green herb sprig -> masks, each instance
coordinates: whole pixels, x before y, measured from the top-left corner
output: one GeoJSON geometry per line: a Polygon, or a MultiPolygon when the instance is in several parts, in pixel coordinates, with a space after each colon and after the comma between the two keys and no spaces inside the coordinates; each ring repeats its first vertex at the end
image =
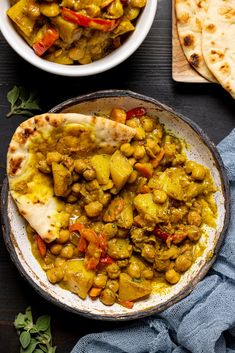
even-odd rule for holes
{"type": "Polygon", "coordinates": [[[28,307],[25,312],[25,314],[19,313],[15,319],[14,324],[18,334],[21,347],[20,349],[20,353],[55,353],[57,348],[52,346],[52,339],[50,325],[50,316],[46,315],[40,316],[34,325],[33,320],[31,308],[32,307],[28,307]]]}
{"type": "Polygon", "coordinates": [[[37,96],[35,92],[28,92],[24,87],[20,86],[15,86],[8,92],[7,97],[7,101],[11,104],[11,108],[10,112],[6,114],[6,117],[9,118],[16,115],[23,115],[29,117],[33,115],[35,111],[39,111],[40,109],[37,96]]]}

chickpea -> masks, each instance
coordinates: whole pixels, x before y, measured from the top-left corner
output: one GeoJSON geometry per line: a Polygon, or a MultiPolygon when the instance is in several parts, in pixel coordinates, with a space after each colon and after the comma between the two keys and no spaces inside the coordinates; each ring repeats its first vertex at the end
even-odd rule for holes
{"type": "Polygon", "coordinates": [[[97,201],[95,201],[90,203],[85,206],[85,210],[88,217],[96,217],[101,213],[103,209],[103,205],[99,202],[97,201]]]}
{"type": "Polygon", "coordinates": [[[131,166],[134,166],[135,162],[136,164],[136,159],[134,158],[129,158],[129,160],[128,160],[131,166]]]}
{"type": "Polygon", "coordinates": [[[69,230],[60,230],[59,235],[59,237],[56,241],[57,243],[62,244],[66,243],[70,238],[70,234],[69,230]]]}
{"type": "Polygon", "coordinates": [[[126,125],[130,127],[135,128],[139,126],[139,120],[136,118],[131,118],[133,119],[129,119],[126,121],[126,125]]]}
{"type": "Polygon", "coordinates": [[[140,8],[145,6],[147,1],[148,0],[131,0],[131,2],[130,2],[132,7],[140,8]]]}
{"type": "Polygon", "coordinates": [[[138,172],[134,170],[135,171],[132,171],[131,175],[129,176],[131,177],[129,177],[127,182],[130,184],[134,183],[136,181],[138,174],[138,172]]]}
{"type": "Polygon", "coordinates": [[[38,163],[38,167],[39,171],[45,174],[47,174],[51,173],[51,167],[47,164],[46,160],[42,160],[38,163]]]}
{"type": "Polygon", "coordinates": [[[144,129],[141,127],[137,127],[135,128],[136,130],[136,135],[135,133],[134,139],[140,141],[140,140],[144,140],[146,135],[144,129]]]}
{"type": "Polygon", "coordinates": [[[107,206],[111,199],[111,195],[108,193],[104,193],[100,198],[99,196],[99,201],[103,206],[107,206]]]}
{"type": "Polygon", "coordinates": [[[91,191],[98,190],[100,187],[98,181],[95,179],[91,181],[85,184],[87,185],[85,186],[87,191],[91,191]]]}
{"type": "Polygon", "coordinates": [[[73,203],[77,202],[77,198],[74,194],[70,194],[66,199],[66,202],[73,204],[73,203]]]}
{"type": "Polygon", "coordinates": [[[47,273],[47,277],[50,282],[54,284],[60,282],[63,278],[64,274],[62,269],[58,267],[57,267],[55,268],[54,268],[47,270],[46,275],[47,273]]]}
{"type": "Polygon", "coordinates": [[[61,251],[60,254],[61,257],[68,259],[72,258],[74,251],[73,246],[71,244],[67,244],[69,245],[64,246],[61,251]]]}
{"type": "Polygon", "coordinates": [[[55,263],[55,267],[60,267],[61,268],[65,265],[66,261],[65,259],[58,257],[56,257],[55,260],[54,265],[55,263]]]}
{"type": "Polygon", "coordinates": [[[100,15],[100,10],[99,6],[92,4],[91,5],[87,5],[85,9],[86,9],[87,14],[91,17],[99,17],[100,15]]]}
{"type": "Polygon", "coordinates": [[[173,269],[168,270],[165,274],[165,277],[167,281],[171,284],[175,284],[179,281],[180,277],[180,274],[173,269]]]}
{"type": "Polygon", "coordinates": [[[130,143],[126,143],[122,144],[120,149],[123,154],[127,157],[129,157],[133,154],[135,149],[134,148],[130,143]]]}
{"type": "Polygon", "coordinates": [[[153,158],[159,153],[161,149],[159,145],[155,139],[152,139],[150,138],[146,140],[146,150],[149,156],[153,158]]]}
{"type": "Polygon", "coordinates": [[[201,229],[196,226],[193,225],[189,227],[188,230],[188,237],[191,241],[195,241],[195,242],[199,240],[201,236],[201,229]]]}
{"type": "Polygon", "coordinates": [[[145,147],[143,146],[137,146],[139,145],[135,146],[135,148],[133,156],[136,160],[142,159],[145,155],[145,147]]]}
{"type": "Polygon", "coordinates": [[[193,168],[192,173],[192,178],[195,180],[201,181],[204,180],[205,176],[206,176],[206,172],[205,168],[201,165],[198,164],[198,165],[193,168]]]}
{"type": "Polygon", "coordinates": [[[90,169],[86,169],[83,173],[83,176],[86,180],[91,181],[95,179],[96,175],[95,171],[93,169],[89,168],[90,169]]]}
{"type": "Polygon", "coordinates": [[[46,160],[48,165],[51,166],[53,162],[58,163],[61,161],[62,157],[62,156],[59,152],[55,151],[53,152],[48,152],[47,155],[46,160]]]}
{"type": "Polygon", "coordinates": [[[113,279],[117,279],[118,278],[120,274],[120,270],[119,266],[115,263],[111,263],[113,264],[108,265],[106,268],[109,278],[113,279]]]}
{"type": "Polygon", "coordinates": [[[154,190],[153,193],[153,198],[154,202],[161,204],[165,203],[167,199],[167,195],[165,191],[161,190],[154,190]]]}
{"type": "MultiPolygon", "coordinates": [[[[113,108],[110,115],[110,118],[115,121],[119,123],[125,124],[126,120],[126,113],[123,109],[117,108],[113,108]]],[[[93,15],[92,17],[94,17],[93,15]]]]}
{"type": "Polygon", "coordinates": [[[142,271],[142,275],[145,279],[149,280],[153,279],[154,273],[151,269],[146,269],[142,271]]]}
{"type": "Polygon", "coordinates": [[[175,267],[176,271],[180,272],[184,272],[188,270],[191,266],[192,265],[192,261],[190,257],[184,254],[180,255],[176,260],[175,263],[175,267]]]}
{"type": "Polygon", "coordinates": [[[42,3],[44,4],[40,4],[40,13],[45,16],[48,17],[55,17],[59,15],[60,13],[60,8],[58,4],[54,3],[42,3]]]}
{"type": "Polygon", "coordinates": [[[94,286],[95,286],[99,288],[105,288],[107,280],[108,280],[108,276],[107,275],[103,273],[98,273],[100,274],[97,274],[94,280],[94,286]]]}
{"type": "Polygon", "coordinates": [[[114,223],[106,223],[104,227],[103,226],[103,231],[106,235],[108,239],[110,239],[116,236],[118,232],[118,228],[116,224],[114,223]]]}
{"type": "Polygon", "coordinates": [[[194,225],[199,227],[201,225],[202,219],[201,215],[198,212],[194,211],[190,211],[188,214],[187,218],[188,222],[190,225],[194,225]]]}
{"type": "Polygon", "coordinates": [[[161,260],[157,258],[155,258],[154,267],[158,272],[164,272],[168,270],[170,265],[170,260],[161,260]]]}
{"type": "Polygon", "coordinates": [[[134,262],[132,262],[128,267],[127,271],[129,275],[133,278],[139,279],[141,275],[141,270],[138,264],[134,262]]]}
{"type": "Polygon", "coordinates": [[[144,244],[144,245],[142,249],[141,256],[149,262],[154,262],[155,254],[155,249],[153,245],[149,244],[144,244]]]}
{"type": "Polygon", "coordinates": [[[74,183],[72,186],[72,192],[76,194],[80,194],[79,193],[81,189],[81,184],[77,183],[74,183]]]}
{"type": "Polygon", "coordinates": [[[111,290],[111,291],[115,293],[117,292],[119,288],[119,284],[117,280],[108,280],[106,286],[106,288],[111,290]]]}
{"type": "Polygon", "coordinates": [[[129,262],[129,259],[125,259],[121,260],[117,260],[116,263],[120,268],[124,268],[128,266],[129,262]]]}
{"type": "Polygon", "coordinates": [[[74,162],[74,167],[75,171],[79,174],[82,174],[85,170],[87,168],[87,164],[84,160],[80,159],[76,160],[74,162]]]}
{"type": "Polygon", "coordinates": [[[80,178],[79,174],[77,174],[74,170],[72,173],[72,178],[73,182],[77,182],[80,178]]]}
{"type": "Polygon", "coordinates": [[[154,129],[156,124],[155,123],[154,119],[152,119],[146,116],[145,116],[140,119],[141,123],[142,126],[146,133],[147,132],[152,132],[154,129]]]}
{"type": "Polygon", "coordinates": [[[51,244],[50,247],[50,252],[54,255],[59,255],[62,248],[62,246],[63,245],[59,244],[53,243],[55,244],[51,244]]]}
{"type": "Polygon", "coordinates": [[[108,289],[104,289],[101,293],[99,298],[101,302],[105,305],[110,306],[114,304],[116,300],[116,296],[114,292],[111,290],[107,288],[108,289]]]}

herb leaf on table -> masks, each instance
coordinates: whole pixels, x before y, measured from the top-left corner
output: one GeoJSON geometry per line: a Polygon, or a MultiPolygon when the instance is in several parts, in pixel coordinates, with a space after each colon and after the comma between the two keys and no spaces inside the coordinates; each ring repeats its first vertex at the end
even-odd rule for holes
{"type": "Polygon", "coordinates": [[[7,113],[6,117],[9,118],[16,115],[24,115],[28,117],[32,116],[33,115],[35,111],[39,111],[40,109],[38,98],[35,92],[28,92],[24,87],[20,86],[15,86],[8,92],[7,97],[7,99],[11,106],[11,110],[7,113]]]}
{"type": "Polygon", "coordinates": [[[20,353],[56,353],[56,347],[52,347],[52,339],[50,325],[50,316],[46,315],[41,316],[37,319],[35,325],[33,322],[32,312],[29,306],[24,313],[19,313],[15,319],[14,324],[18,334],[20,343],[21,344],[20,353]]]}

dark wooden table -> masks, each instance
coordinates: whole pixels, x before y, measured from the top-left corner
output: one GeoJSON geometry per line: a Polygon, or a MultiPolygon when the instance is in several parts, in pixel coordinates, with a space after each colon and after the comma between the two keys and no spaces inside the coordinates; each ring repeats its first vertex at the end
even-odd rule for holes
{"type": "MultiPolygon", "coordinates": [[[[45,73],[35,68],[24,61],[10,48],[0,34],[0,142],[1,165],[0,163],[1,183],[5,175],[5,159],[9,140],[17,125],[21,122],[21,118],[13,118],[8,120],[4,117],[9,110],[9,106],[6,99],[7,92],[15,85],[23,86],[29,89],[38,91],[43,111],[47,111],[55,105],[69,98],[94,91],[105,89],[128,89],[151,96],[172,107],[184,115],[189,117],[200,125],[214,142],[217,143],[230,132],[235,125],[235,101],[222,89],[218,86],[210,84],[185,84],[173,82],[171,76],[171,0],[159,0],[158,12],[151,30],[145,41],[133,56],[117,67],[105,73],[91,77],[83,78],[69,78],[59,77],[45,73]]],[[[19,353],[18,339],[12,324],[17,313],[24,311],[27,306],[31,305],[35,316],[46,313],[51,315],[54,342],[58,347],[57,353],[68,353],[79,338],[86,334],[123,326],[129,324],[92,321],[66,312],[48,303],[38,295],[20,276],[14,265],[11,261],[7,252],[1,234],[0,237],[0,353],[19,353]]]]}

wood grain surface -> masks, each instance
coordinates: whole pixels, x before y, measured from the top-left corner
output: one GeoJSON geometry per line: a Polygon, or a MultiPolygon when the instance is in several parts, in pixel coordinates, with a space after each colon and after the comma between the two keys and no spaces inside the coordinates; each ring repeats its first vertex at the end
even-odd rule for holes
{"type": "Polygon", "coordinates": [[[175,81],[179,82],[194,83],[211,83],[199,74],[192,67],[188,62],[185,56],[179,40],[178,35],[176,20],[175,5],[175,0],[172,0],[172,77],[175,81]]]}
{"type": "MultiPolygon", "coordinates": [[[[129,89],[155,98],[198,123],[216,144],[235,127],[235,102],[219,85],[209,84],[176,83],[172,80],[171,61],[172,54],[171,17],[171,0],[159,0],[158,11],[152,29],[141,47],[127,60],[117,67],[105,73],[90,77],[72,78],[58,77],[38,70],[21,59],[9,46],[0,35],[0,139],[1,143],[0,154],[1,158],[0,167],[0,176],[2,181],[5,176],[5,164],[7,147],[14,130],[24,118],[13,118],[8,120],[4,117],[9,110],[9,105],[6,99],[7,92],[15,85],[20,85],[32,90],[37,90],[41,103],[42,111],[47,111],[52,107],[69,98],[94,91],[105,89],[129,89]]],[[[2,236],[0,233],[0,353],[19,353],[18,339],[13,326],[14,317],[20,312],[24,311],[27,306],[31,305],[35,316],[46,314],[50,314],[52,318],[52,330],[54,341],[58,348],[56,353],[69,353],[78,339],[86,334],[121,327],[126,327],[130,323],[122,323],[98,322],[68,313],[47,302],[36,293],[20,276],[14,265],[11,261],[3,242],[2,236]]]]}

